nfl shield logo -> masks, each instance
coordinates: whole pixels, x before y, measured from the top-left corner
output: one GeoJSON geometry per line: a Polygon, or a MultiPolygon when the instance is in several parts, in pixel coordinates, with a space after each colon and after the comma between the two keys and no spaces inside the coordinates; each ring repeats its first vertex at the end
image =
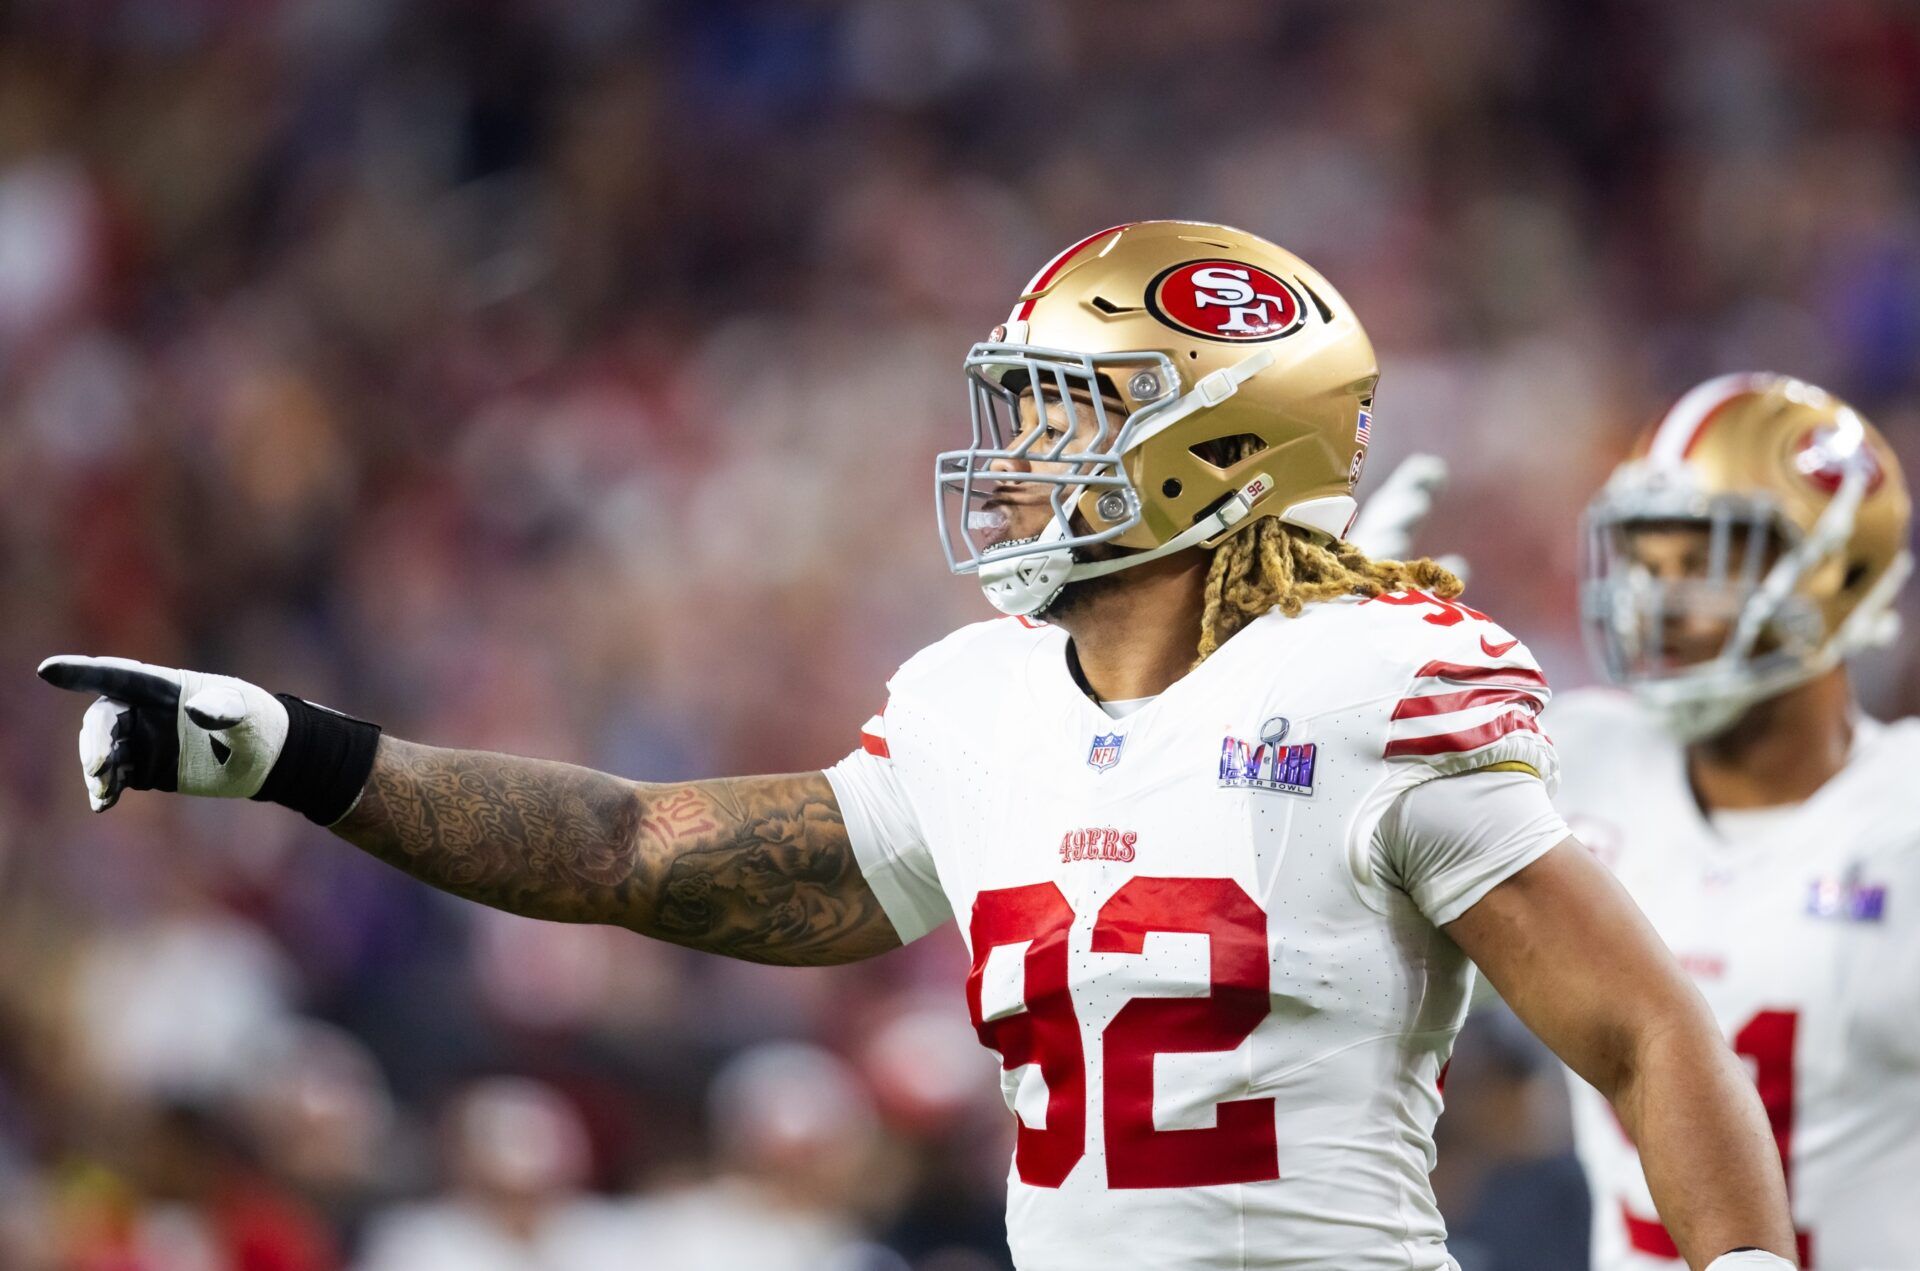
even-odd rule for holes
{"type": "Polygon", "coordinates": [[[1124,742],[1124,734],[1112,734],[1096,735],[1092,740],[1087,761],[1090,767],[1097,771],[1102,771],[1112,768],[1119,760],[1124,742]]]}

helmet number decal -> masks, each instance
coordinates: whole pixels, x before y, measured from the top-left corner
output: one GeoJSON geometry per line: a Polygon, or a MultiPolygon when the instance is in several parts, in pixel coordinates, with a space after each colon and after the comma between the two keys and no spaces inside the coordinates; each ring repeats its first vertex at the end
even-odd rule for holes
{"type": "Polygon", "coordinates": [[[1156,319],[1188,335],[1228,342],[1259,342],[1281,338],[1298,330],[1304,324],[1305,306],[1294,286],[1256,266],[1225,259],[1202,259],[1175,265],[1156,276],[1147,287],[1146,306],[1156,319]]]}

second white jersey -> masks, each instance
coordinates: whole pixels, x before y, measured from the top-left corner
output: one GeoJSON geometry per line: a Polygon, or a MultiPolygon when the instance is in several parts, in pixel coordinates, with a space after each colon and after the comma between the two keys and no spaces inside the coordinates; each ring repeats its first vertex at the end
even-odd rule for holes
{"type": "Polygon", "coordinates": [[[982,1041],[1000,1054],[1005,1096],[1019,1123],[1008,1203],[1009,1244],[1022,1271],[1112,1271],[1115,1267],[1433,1271],[1452,1266],[1428,1182],[1441,1073],[1466,1008],[1472,968],[1439,929],[1566,833],[1543,796],[1532,822],[1485,828],[1471,844],[1400,851],[1375,832],[1394,800],[1435,777],[1508,765],[1554,776],[1554,751],[1533,722],[1547,689],[1525,647],[1471,609],[1414,595],[1311,605],[1300,618],[1262,617],[1140,711],[1111,720],[1073,682],[1062,631],[1009,619],[965,628],[906,664],[858,754],[830,773],[868,880],[906,940],[957,914],[973,958],[967,1001],[982,1041]]]}
{"type": "MultiPolygon", "coordinates": [[[[1546,719],[1567,766],[1558,804],[1576,835],[1614,870],[1692,977],[1755,1078],[1785,1163],[1803,1266],[1825,1271],[1909,1271],[1920,1264],[1911,1216],[1920,1200],[1920,778],[1920,724],[1860,721],[1847,765],[1805,803],[1759,816],[1734,815],[1717,828],[1703,817],[1689,787],[1683,750],[1623,693],[1584,691],[1564,696],[1546,719]]],[[[1597,1271],[1670,1271],[1683,1266],[1654,1209],[1638,1159],[1605,1100],[1573,1078],[1575,1134],[1594,1200],[1593,1264],[1597,1271]]]]}

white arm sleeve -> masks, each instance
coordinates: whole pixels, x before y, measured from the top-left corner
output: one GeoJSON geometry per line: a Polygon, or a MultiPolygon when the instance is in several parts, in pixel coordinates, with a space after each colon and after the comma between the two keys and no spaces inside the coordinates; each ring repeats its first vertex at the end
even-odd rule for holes
{"type": "Polygon", "coordinates": [[[860,749],[824,772],[834,791],[861,871],[903,943],[912,942],[953,916],[918,819],[891,760],[860,749]]]}
{"type": "Polygon", "coordinates": [[[1429,780],[1400,793],[1381,818],[1370,843],[1375,876],[1403,889],[1432,923],[1439,927],[1460,917],[1491,890],[1569,836],[1567,825],[1551,804],[1544,782],[1530,772],[1487,769],[1429,780]]]}

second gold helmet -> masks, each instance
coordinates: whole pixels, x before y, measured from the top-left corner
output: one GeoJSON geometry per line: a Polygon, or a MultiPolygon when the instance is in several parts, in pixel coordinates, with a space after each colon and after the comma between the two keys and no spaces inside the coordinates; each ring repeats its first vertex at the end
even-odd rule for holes
{"type": "Polygon", "coordinates": [[[1911,565],[1907,544],[1911,500],[1897,459],[1883,437],[1847,403],[1808,383],[1782,375],[1744,372],[1709,380],[1684,395],[1640,442],[1589,507],[1584,610],[1597,659],[1607,677],[1631,689],[1682,738],[1706,736],[1723,729],[1754,703],[1818,675],[1854,652],[1891,639],[1896,626],[1891,604],[1911,565]],[[1705,575],[1677,581],[1659,581],[1634,557],[1633,534],[1638,527],[1676,524],[1702,526],[1709,536],[1705,575]],[[1677,663],[1663,646],[1665,624],[1704,605],[1726,618],[1728,635],[1718,653],[1705,661],[1677,663]]]}

